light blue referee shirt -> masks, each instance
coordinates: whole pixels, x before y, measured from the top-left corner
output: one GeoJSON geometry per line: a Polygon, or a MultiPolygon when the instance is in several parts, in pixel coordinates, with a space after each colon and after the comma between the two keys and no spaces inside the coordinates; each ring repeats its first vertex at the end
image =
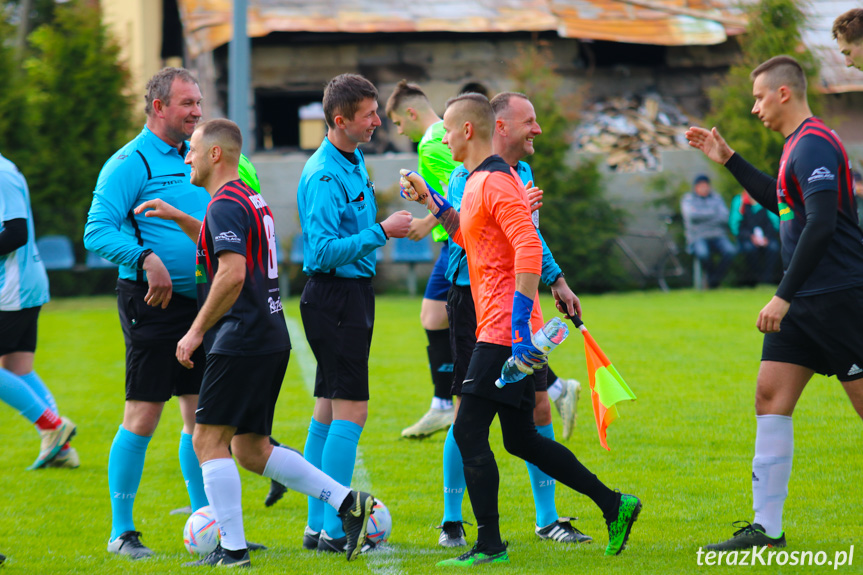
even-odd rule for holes
{"type": "Polygon", "coordinates": [[[356,165],[347,158],[325,137],[321,145],[305,164],[298,187],[297,202],[303,237],[304,262],[303,270],[307,275],[328,274],[346,278],[367,278],[375,275],[376,261],[376,248],[383,246],[387,239],[381,226],[375,223],[377,208],[374,188],[365,166],[362,152],[358,148],[354,153],[356,165]]]}
{"type": "Polygon", "coordinates": [[[146,274],[136,268],[138,260],[144,249],[152,249],[165,265],[170,274],[174,292],[190,298],[196,299],[195,270],[196,251],[195,245],[175,222],[158,218],[132,214],[132,210],[144,201],[159,198],[199,220],[203,220],[210,197],[206,190],[190,183],[190,166],[183,162],[189,143],[184,143],[181,154],[178,149],[163,141],[145,126],[141,133],[106,162],[99,175],[85,229],[84,240],[86,248],[119,265],[120,279],[146,281],[146,274]]]}
{"type": "MultiPolygon", "coordinates": [[[[466,254],[461,246],[450,240],[449,261],[445,275],[448,280],[458,286],[466,286],[470,285],[466,254]]],[[[469,174],[466,168],[459,166],[451,173],[448,191],[448,200],[455,209],[459,211],[467,179],[469,174]]],[[[561,273],[561,269],[555,261],[552,254],[538,228],[537,233],[542,245],[543,252],[541,280],[547,285],[553,283],[561,273]]],[[[524,185],[533,180],[532,170],[527,163],[519,161],[515,169],[524,185]]]]}
{"type": "Polygon", "coordinates": [[[7,254],[0,256],[0,311],[15,311],[40,306],[49,301],[49,287],[47,274],[36,246],[33,218],[29,195],[29,191],[25,178],[11,161],[0,155],[0,230],[3,222],[15,219],[26,219],[28,237],[25,245],[7,254]]]}

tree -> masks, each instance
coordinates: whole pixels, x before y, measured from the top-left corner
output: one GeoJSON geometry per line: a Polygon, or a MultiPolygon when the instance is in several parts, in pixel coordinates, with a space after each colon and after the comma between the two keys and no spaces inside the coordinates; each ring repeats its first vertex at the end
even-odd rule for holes
{"type": "MultiPolygon", "coordinates": [[[[710,90],[711,110],[705,121],[707,126],[716,126],[732,148],[758,168],[770,174],[775,174],[784,143],[782,135],[765,128],[751,112],[754,101],[752,95],[752,82],[749,77],[752,70],[771,57],[784,54],[793,56],[803,67],[809,81],[809,103],[816,115],[821,103],[817,87],[818,68],[817,61],[803,44],[800,31],[805,23],[805,14],[801,11],[798,0],[759,0],[748,8],[749,24],[747,33],[740,38],[742,57],[739,63],[733,66],[720,85],[710,90]]],[[[740,191],[740,186],[726,170],[720,170],[717,188],[728,198],[740,191]]]]}
{"type": "Polygon", "coordinates": [[[569,163],[570,137],[576,126],[580,100],[578,96],[562,96],[560,76],[554,71],[552,59],[546,52],[534,46],[523,49],[518,59],[511,63],[512,74],[518,90],[526,94],[533,103],[543,134],[534,141],[535,154],[527,159],[531,165],[537,185],[544,190],[543,207],[540,211],[540,229],[556,260],[567,275],[567,281],[574,290],[596,292],[617,289],[630,283],[613,248],[613,240],[620,234],[623,224],[623,211],[615,207],[605,198],[603,179],[595,162],[583,162],[574,167],[569,163]]]}
{"type": "Polygon", "coordinates": [[[132,115],[131,101],[124,91],[128,81],[128,73],[119,60],[119,46],[109,37],[98,10],[82,2],[56,6],[52,23],[42,25],[29,36],[31,55],[25,62],[26,111],[27,117],[26,144],[15,160],[28,180],[34,212],[41,234],[60,233],[79,239],[82,235],[87,212],[101,165],[131,137],[132,115]]]}

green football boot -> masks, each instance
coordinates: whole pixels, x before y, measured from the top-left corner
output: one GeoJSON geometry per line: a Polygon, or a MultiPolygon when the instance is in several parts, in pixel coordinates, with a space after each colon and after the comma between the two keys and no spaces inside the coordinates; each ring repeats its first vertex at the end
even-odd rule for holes
{"type": "Polygon", "coordinates": [[[609,542],[605,551],[605,556],[618,555],[624,549],[631,530],[634,523],[636,521],[641,510],[642,505],[639,499],[633,495],[621,494],[617,518],[612,522],[608,524],[609,542]]]}
{"type": "Polygon", "coordinates": [[[445,560],[436,564],[440,567],[456,566],[454,567],[471,567],[477,565],[501,563],[509,563],[507,552],[507,547],[505,542],[502,549],[496,551],[492,551],[487,549],[477,542],[471,550],[456,558],[445,560]]]}

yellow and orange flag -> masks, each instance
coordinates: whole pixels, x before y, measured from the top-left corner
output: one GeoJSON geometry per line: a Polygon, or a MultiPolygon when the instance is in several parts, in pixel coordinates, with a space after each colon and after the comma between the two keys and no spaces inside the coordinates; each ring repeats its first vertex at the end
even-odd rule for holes
{"type": "Polygon", "coordinates": [[[607,443],[606,432],[609,425],[617,419],[619,415],[616,404],[622,401],[637,399],[635,395],[608,359],[580,319],[581,318],[571,318],[584,337],[586,358],[592,401],[600,443],[606,449],[610,451],[607,443]]]}

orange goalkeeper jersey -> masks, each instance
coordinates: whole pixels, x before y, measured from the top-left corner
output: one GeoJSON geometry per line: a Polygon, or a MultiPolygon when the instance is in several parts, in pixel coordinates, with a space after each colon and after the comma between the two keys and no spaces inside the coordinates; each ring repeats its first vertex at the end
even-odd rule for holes
{"type": "MultiPolygon", "coordinates": [[[[513,297],[515,290],[515,274],[520,273],[541,274],[542,246],[531,220],[526,191],[512,168],[500,156],[494,155],[482,162],[468,177],[461,204],[459,230],[451,239],[464,247],[467,257],[473,297],[477,315],[477,341],[509,346],[512,342],[511,322],[513,297]]],[[[538,299],[535,293],[530,326],[534,332],[543,325],[538,299]]]]}

